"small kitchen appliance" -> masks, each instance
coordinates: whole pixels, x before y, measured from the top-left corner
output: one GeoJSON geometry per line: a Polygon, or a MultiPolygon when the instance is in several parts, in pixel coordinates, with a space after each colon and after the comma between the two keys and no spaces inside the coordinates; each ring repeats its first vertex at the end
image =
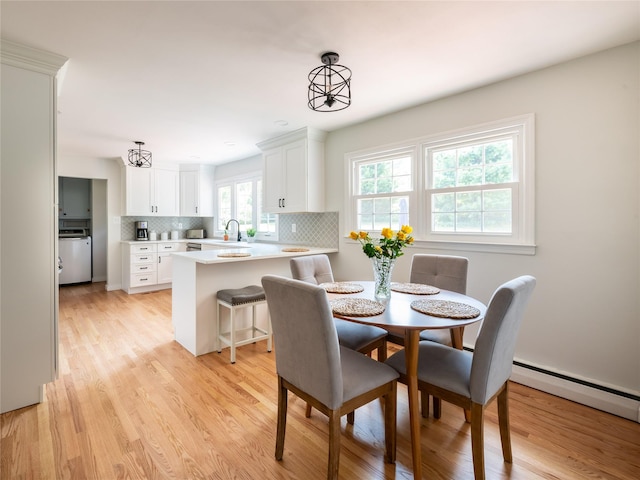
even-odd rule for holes
{"type": "Polygon", "coordinates": [[[202,239],[207,237],[206,232],[205,230],[201,229],[190,229],[186,231],[186,238],[189,239],[202,239]]]}
{"type": "Polygon", "coordinates": [[[146,221],[136,221],[135,224],[136,236],[136,240],[141,241],[145,241],[149,239],[148,232],[148,222],[146,221]]]}

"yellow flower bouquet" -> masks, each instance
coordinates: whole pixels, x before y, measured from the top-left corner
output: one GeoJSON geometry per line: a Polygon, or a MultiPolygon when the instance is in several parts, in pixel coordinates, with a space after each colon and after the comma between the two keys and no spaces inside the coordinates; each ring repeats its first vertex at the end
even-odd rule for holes
{"type": "Polygon", "coordinates": [[[361,243],[363,251],[372,261],[374,277],[374,295],[376,300],[386,304],[391,295],[391,276],[396,258],[402,256],[404,247],[413,243],[412,230],[412,226],[404,225],[401,229],[396,232],[389,228],[383,228],[381,232],[381,238],[376,242],[373,241],[367,232],[361,231],[359,233],[354,231],[350,232],[350,238],[361,243]]]}
{"type": "Polygon", "coordinates": [[[363,231],[357,232],[354,231],[350,232],[350,237],[354,240],[358,241],[362,244],[363,252],[370,258],[377,258],[386,257],[394,259],[403,255],[402,249],[407,245],[412,244],[414,240],[411,235],[413,228],[408,225],[403,225],[401,229],[396,232],[389,228],[383,228],[381,232],[381,237],[375,244],[367,232],[363,231]]]}

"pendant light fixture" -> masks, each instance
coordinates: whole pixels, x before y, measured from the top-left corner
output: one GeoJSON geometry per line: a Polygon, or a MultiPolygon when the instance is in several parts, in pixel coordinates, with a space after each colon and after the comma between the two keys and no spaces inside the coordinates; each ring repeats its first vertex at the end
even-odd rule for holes
{"type": "Polygon", "coordinates": [[[308,76],[310,83],[308,89],[308,105],[312,110],[324,112],[337,111],[347,108],[351,103],[351,93],[350,88],[351,70],[344,66],[336,64],[339,60],[339,55],[334,52],[327,52],[321,55],[321,60],[324,65],[315,68],[310,72],[308,76]]]}
{"type": "Polygon", "coordinates": [[[135,148],[129,150],[128,155],[128,162],[129,166],[144,168],[150,168],[152,165],[152,153],[149,151],[140,149],[143,144],[144,146],[144,142],[140,141],[133,142],[138,146],[137,151],[135,148]]]}

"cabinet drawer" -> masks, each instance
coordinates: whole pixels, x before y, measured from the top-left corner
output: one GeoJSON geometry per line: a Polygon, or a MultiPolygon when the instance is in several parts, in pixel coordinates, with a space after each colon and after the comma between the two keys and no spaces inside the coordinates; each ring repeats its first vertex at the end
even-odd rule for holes
{"type": "Polygon", "coordinates": [[[155,248],[157,248],[156,244],[152,244],[147,243],[143,244],[137,245],[132,245],[130,250],[132,254],[143,253],[154,253],[158,250],[155,248]]]}
{"type": "Polygon", "coordinates": [[[154,270],[153,272],[134,274],[131,275],[131,287],[136,287],[149,285],[153,285],[157,284],[157,274],[154,270]]]}
{"type": "Polygon", "coordinates": [[[133,264],[150,263],[155,264],[157,260],[157,254],[155,253],[142,253],[138,254],[135,254],[131,256],[131,263],[133,264]]]}
{"type": "Polygon", "coordinates": [[[179,243],[160,243],[156,246],[158,246],[158,252],[177,251],[178,251],[179,247],[179,243]]]}
{"type": "Polygon", "coordinates": [[[139,264],[133,264],[131,267],[131,273],[133,274],[151,272],[155,272],[156,270],[156,264],[154,263],[143,263],[139,264]]]}

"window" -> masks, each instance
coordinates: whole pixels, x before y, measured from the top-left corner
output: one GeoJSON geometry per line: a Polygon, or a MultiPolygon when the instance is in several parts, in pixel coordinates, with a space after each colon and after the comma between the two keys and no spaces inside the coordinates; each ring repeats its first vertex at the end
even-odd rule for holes
{"type": "Polygon", "coordinates": [[[464,243],[464,248],[469,248],[469,244],[484,245],[523,246],[511,253],[531,253],[534,240],[534,201],[533,114],[514,118],[452,132],[425,137],[401,146],[347,155],[351,201],[346,217],[348,222],[347,231],[354,229],[376,231],[386,227],[397,229],[408,223],[414,227],[414,236],[417,242],[447,242],[450,249],[454,243],[464,243]]]}
{"type": "Polygon", "coordinates": [[[222,235],[229,220],[233,218],[239,222],[241,233],[250,228],[257,228],[257,237],[275,235],[276,229],[276,215],[262,212],[262,180],[258,177],[250,177],[231,180],[217,184],[217,212],[216,235],[222,235]]]}
{"type": "Polygon", "coordinates": [[[355,223],[357,230],[375,231],[390,226],[396,230],[405,224],[409,224],[409,207],[414,200],[413,171],[415,149],[398,149],[398,150],[363,156],[353,160],[352,166],[353,190],[352,200],[355,213],[355,223]]]}

